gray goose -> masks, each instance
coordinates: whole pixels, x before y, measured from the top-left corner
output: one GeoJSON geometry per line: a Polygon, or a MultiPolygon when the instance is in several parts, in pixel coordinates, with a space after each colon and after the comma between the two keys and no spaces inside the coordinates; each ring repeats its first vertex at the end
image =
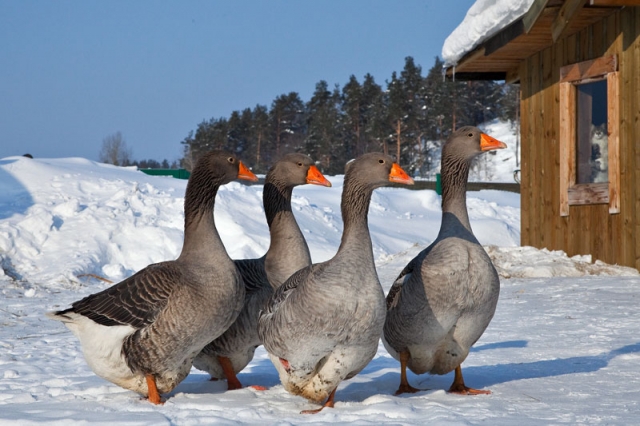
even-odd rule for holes
{"type": "Polygon", "coordinates": [[[466,206],[466,187],[470,165],[474,158],[484,152],[504,148],[505,144],[483,133],[476,127],[463,127],[453,133],[442,148],[441,172],[442,184],[442,219],[440,231],[435,241],[412,260],[403,270],[391,288],[387,297],[387,316],[384,327],[383,342],[388,352],[401,363],[401,381],[396,395],[407,392],[418,392],[407,382],[406,367],[416,374],[428,373],[441,375],[455,370],[455,378],[448,392],[463,394],[481,394],[490,392],[470,388],[465,385],[462,375],[461,364],[466,358],[472,345],[480,338],[494,315],[499,294],[499,279],[491,260],[472,232],[466,206]]]}
{"type": "MultiPolygon", "coordinates": [[[[213,379],[227,379],[228,390],[238,389],[242,386],[236,375],[252,360],[256,348],[261,344],[257,330],[259,312],[276,288],[295,272],[311,264],[311,259],[308,247],[291,209],[291,200],[293,187],[309,183],[331,187],[331,183],[319,171],[310,157],[300,154],[289,154],[274,164],[267,174],[263,192],[263,203],[271,238],[269,249],[262,258],[235,260],[235,264],[242,275],[245,287],[245,299],[242,311],[232,326],[218,338],[204,347],[194,360],[193,366],[209,373],[213,379]]],[[[264,387],[252,386],[258,390],[264,387]]]]}
{"type": "Polygon", "coordinates": [[[227,254],[215,226],[213,213],[215,199],[219,186],[238,178],[255,181],[256,177],[233,155],[219,150],[203,155],[194,168],[187,185],[184,205],[185,221],[184,243],[180,256],[175,260],[150,265],[118,284],[73,303],[71,308],[46,314],[49,318],[63,322],[79,340],[87,363],[97,375],[122,387],[146,396],[151,403],[158,404],[162,403],[160,395],[171,391],[188,375],[194,357],[206,344],[224,332],[235,320],[241,310],[244,297],[244,285],[236,267],[227,254]]]}
{"type": "Polygon", "coordinates": [[[344,180],[341,207],[344,228],[340,246],[335,256],[326,262],[315,264],[298,271],[276,290],[261,314],[258,327],[259,336],[279,374],[282,383],[287,391],[318,403],[326,399],[325,405],[315,410],[306,410],[301,413],[317,413],[325,407],[333,407],[336,390],[341,381],[351,378],[363,369],[375,355],[385,318],[384,295],[376,272],[367,220],[367,214],[373,190],[393,182],[412,184],[413,180],[388,156],[380,153],[369,153],[348,164],[344,180]]]}

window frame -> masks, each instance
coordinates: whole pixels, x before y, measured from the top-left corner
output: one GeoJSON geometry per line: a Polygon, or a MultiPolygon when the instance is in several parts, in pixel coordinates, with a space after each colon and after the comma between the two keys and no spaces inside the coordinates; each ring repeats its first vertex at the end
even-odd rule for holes
{"type": "Polygon", "coordinates": [[[559,96],[560,118],[559,140],[560,152],[560,216],[569,216],[569,206],[577,205],[609,204],[609,214],[620,214],[620,179],[619,134],[619,80],[617,59],[616,55],[609,55],[596,59],[577,63],[565,66],[560,69],[559,96]],[[608,154],[608,182],[598,183],[576,184],[576,118],[577,114],[576,95],[578,85],[606,79],[607,85],[607,112],[608,154]]]}

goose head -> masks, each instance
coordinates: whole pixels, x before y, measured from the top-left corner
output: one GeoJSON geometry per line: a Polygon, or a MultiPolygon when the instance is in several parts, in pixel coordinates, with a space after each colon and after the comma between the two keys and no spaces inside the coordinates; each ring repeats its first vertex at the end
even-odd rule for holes
{"type": "Polygon", "coordinates": [[[470,126],[464,126],[453,132],[443,147],[442,158],[451,156],[468,162],[477,156],[485,152],[500,149],[506,148],[507,145],[484,133],[476,127],[470,126]]]}
{"type": "Polygon", "coordinates": [[[286,155],[272,166],[267,175],[267,180],[281,182],[287,186],[291,187],[306,184],[312,184],[331,187],[331,184],[314,164],[313,160],[309,156],[295,153],[286,155]]]}
{"type": "Polygon", "coordinates": [[[223,185],[237,179],[252,181],[254,182],[258,180],[257,176],[250,171],[235,155],[225,151],[214,150],[203,154],[197,162],[192,172],[190,181],[194,179],[205,181],[210,181],[218,185],[223,185]]]}
{"type": "Polygon", "coordinates": [[[356,181],[361,185],[366,186],[373,189],[393,183],[398,183],[411,185],[415,183],[391,156],[380,153],[367,153],[349,162],[345,167],[345,182],[352,181],[356,181]]]}

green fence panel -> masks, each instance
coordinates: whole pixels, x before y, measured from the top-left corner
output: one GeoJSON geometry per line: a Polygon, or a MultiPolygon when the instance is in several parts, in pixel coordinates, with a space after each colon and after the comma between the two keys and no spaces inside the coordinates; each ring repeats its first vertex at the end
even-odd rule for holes
{"type": "Polygon", "coordinates": [[[175,178],[182,179],[188,179],[191,173],[185,169],[138,169],[143,173],[154,176],[171,176],[175,178]]]}

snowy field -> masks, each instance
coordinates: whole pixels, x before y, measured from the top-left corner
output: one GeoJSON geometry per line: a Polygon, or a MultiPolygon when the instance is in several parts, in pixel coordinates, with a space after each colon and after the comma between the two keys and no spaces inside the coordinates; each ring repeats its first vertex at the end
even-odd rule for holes
{"type": "MultiPolygon", "coordinates": [[[[250,389],[226,391],[226,382],[210,382],[206,374],[195,370],[168,396],[163,406],[153,406],[136,395],[95,376],[85,363],[77,341],[62,324],[45,319],[44,311],[68,307],[71,302],[110,286],[87,273],[117,282],[151,263],[176,258],[181,249],[183,220],[182,204],[186,181],[146,175],[131,168],[118,168],[78,158],[42,159],[11,157],[0,159],[0,340],[0,425],[116,424],[129,425],[276,424],[355,424],[438,425],[637,424],[640,417],[640,335],[640,277],[637,270],[592,262],[588,256],[567,257],[564,253],[520,247],[519,194],[495,191],[469,192],[467,201],[474,232],[490,254],[501,276],[501,294],[495,318],[462,367],[467,385],[492,391],[492,395],[460,396],[445,393],[454,376],[409,376],[410,383],[426,391],[411,395],[393,396],[399,382],[399,364],[380,346],[377,356],[361,374],[341,384],[336,395],[336,407],[311,416],[298,413],[314,405],[284,391],[264,350],[259,348],[252,363],[238,376],[242,383],[269,386],[267,392],[250,389]]],[[[434,191],[385,188],[374,191],[369,218],[379,277],[386,292],[404,265],[437,236],[440,219],[440,198],[434,191]]],[[[262,186],[247,186],[234,182],[220,189],[216,204],[216,222],[227,249],[233,258],[258,257],[267,250],[269,238],[261,202],[262,186]]],[[[333,188],[306,186],[294,189],[293,208],[316,262],[330,258],[338,248],[342,229],[339,206],[342,178],[332,177],[333,188]]]]}

